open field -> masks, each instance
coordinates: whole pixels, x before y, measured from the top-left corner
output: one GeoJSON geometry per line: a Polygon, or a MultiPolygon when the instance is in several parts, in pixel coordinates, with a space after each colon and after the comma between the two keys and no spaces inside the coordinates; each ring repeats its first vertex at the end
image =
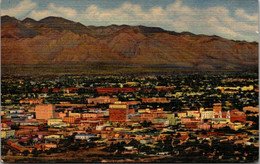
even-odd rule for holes
{"type": "MultiPolygon", "coordinates": [[[[209,70],[205,71],[187,68],[176,68],[164,66],[156,67],[145,67],[129,65],[111,65],[99,63],[100,64],[78,65],[2,65],[1,67],[2,75],[21,75],[19,76],[28,75],[32,76],[37,75],[91,75],[113,74],[117,75],[124,74],[145,74],[170,73],[181,73],[204,72],[218,72],[220,71],[225,72],[229,72],[229,70],[209,70]]],[[[234,72],[233,69],[232,72],[234,72]]]]}
{"type": "Polygon", "coordinates": [[[69,151],[65,153],[54,153],[50,155],[46,155],[45,153],[41,154],[37,157],[33,157],[32,155],[26,156],[28,157],[20,156],[14,156],[12,155],[2,156],[2,160],[8,163],[15,162],[21,163],[19,162],[28,163],[34,162],[33,163],[38,162],[36,163],[49,162],[51,163],[56,162],[71,162],[75,163],[82,162],[86,163],[87,162],[139,162],[151,162],[167,157],[165,156],[153,156],[133,155],[119,155],[112,153],[101,151],[100,148],[91,148],[87,150],[80,150],[80,154],[78,151],[69,151]]]}

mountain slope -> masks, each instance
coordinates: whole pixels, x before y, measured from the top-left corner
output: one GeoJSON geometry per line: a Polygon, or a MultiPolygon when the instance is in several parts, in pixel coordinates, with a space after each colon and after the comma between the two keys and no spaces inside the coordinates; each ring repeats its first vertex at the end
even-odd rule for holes
{"type": "Polygon", "coordinates": [[[48,17],[38,21],[28,18],[21,21],[9,16],[1,16],[2,64],[86,64],[93,63],[126,64],[131,64],[143,66],[163,66],[198,69],[227,69],[232,70],[258,67],[258,43],[255,42],[237,41],[230,40],[216,36],[197,35],[187,32],[178,33],[171,31],[167,31],[157,27],[118,25],[102,26],[98,27],[92,26],[88,26],[58,17],[48,17]]]}

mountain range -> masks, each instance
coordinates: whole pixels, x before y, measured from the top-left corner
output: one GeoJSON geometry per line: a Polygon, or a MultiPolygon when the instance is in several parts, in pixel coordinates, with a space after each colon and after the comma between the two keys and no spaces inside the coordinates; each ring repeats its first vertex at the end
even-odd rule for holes
{"type": "Polygon", "coordinates": [[[44,64],[78,64],[87,65],[91,63],[121,64],[126,65],[165,67],[173,67],[209,70],[215,70],[220,69],[229,70],[258,68],[258,42],[237,41],[226,39],[218,36],[196,35],[189,32],[178,33],[173,31],[168,31],[158,27],[134,26],[125,25],[95,26],[86,26],[80,23],[69,20],[59,17],[47,17],[38,21],[28,18],[21,20],[8,16],[1,16],[1,63],[5,65],[44,64]]]}

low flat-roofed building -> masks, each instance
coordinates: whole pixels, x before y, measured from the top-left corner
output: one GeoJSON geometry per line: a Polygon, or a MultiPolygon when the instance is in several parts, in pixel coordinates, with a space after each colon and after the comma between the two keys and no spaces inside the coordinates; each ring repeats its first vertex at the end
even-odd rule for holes
{"type": "Polygon", "coordinates": [[[68,116],[70,117],[81,118],[82,116],[81,115],[83,114],[79,113],[73,113],[70,111],[69,110],[68,116]]]}
{"type": "Polygon", "coordinates": [[[77,118],[73,117],[63,117],[63,122],[71,123],[75,123],[75,122],[77,118]]]}
{"type": "Polygon", "coordinates": [[[207,123],[198,123],[197,128],[201,130],[209,130],[211,128],[211,124],[207,123]]]}
{"type": "Polygon", "coordinates": [[[175,117],[179,118],[186,117],[187,116],[187,112],[183,112],[181,111],[179,112],[175,112],[177,116],[175,117]]]}
{"type": "Polygon", "coordinates": [[[94,118],[103,117],[104,115],[104,113],[82,113],[82,118],[94,118]]]}
{"type": "Polygon", "coordinates": [[[145,103],[169,103],[170,101],[166,99],[168,98],[162,97],[153,97],[151,98],[142,98],[142,102],[145,103]]]}
{"type": "Polygon", "coordinates": [[[48,139],[46,140],[53,139],[63,139],[64,138],[63,135],[52,134],[54,135],[50,135],[44,136],[44,139],[48,139]]]}
{"type": "Polygon", "coordinates": [[[21,104],[42,104],[43,102],[43,98],[39,98],[41,99],[23,99],[18,102],[21,104]]]}
{"type": "Polygon", "coordinates": [[[2,131],[1,129],[1,138],[5,138],[4,139],[11,137],[14,137],[15,135],[15,130],[6,130],[2,131]]]}
{"type": "Polygon", "coordinates": [[[201,121],[200,119],[196,119],[195,117],[182,117],[181,120],[181,124],[183,124],[195,122],[197,123],[201,121]]]}
{"type": "Polygon", "coordinates": [[[194,117],[199,118],[200,116],[200,112],[197,110],[190,110],[188,111],[187,112],[187,116],[192,117],[194,117]]]}
{"type": "Polygon", "coordinates": [[[100,97],[92,98],[87,98],[88,105],[89,104],[93,104],[91,103],[96,104],[108,104],[112,103],[112,104],[117,101],[118,101],[118,98],[112,98],[108,96],[98,96],[100,97]]]}
{"type": "Polygon", "coordinates": [[[223,124],[231,122],[228,120],[230,119],[222,118],[212,118],[214,119],[210,119],[212,120],[212,124],[216,124],[221,123],[223,124]]]}
{"type": "Polygon", "coordinates": [[[97,135],[93,134],[76,134],[75,137],[75,139],[86,140],[90,139],[91,138],[97,137],[97,135]]]}
{"type": "Polygon", "coordinates": [[[64,127],[68,126],[68,123],[62,122],[64,121],[60,118],[51,118],[53,119],[48,119],[47,124],[49,125],[47,126],[60,127],[64,127]]]}
{"type": "Polygon", "coordinates": [[[243,110],[244,112],[248,111],[253,112],[259,112],[259,108],[258,107],[248,106],[246,107],[244,107],[243,110]]]}
{"type": "Polygon", "coordinates": [[[201,119],[210,119],[214,118],[214,111],[212,110],[204,110],[202,111],[201,112],[201,119]]]}

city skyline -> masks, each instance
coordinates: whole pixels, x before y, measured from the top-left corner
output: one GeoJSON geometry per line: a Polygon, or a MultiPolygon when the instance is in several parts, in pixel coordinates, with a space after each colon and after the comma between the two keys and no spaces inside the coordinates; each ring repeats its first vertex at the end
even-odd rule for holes
{"type": "Polygon", "coordinates": [[[258,0],[252,0],[141,0],[0,0],[1,6],[1,159],[2,163],[253,163],[259,161],[259,57],[258,26],[258,0]]]}
{"type": "Polygon", "coordinates": [[[153,75],[133,76],[129,75],[64,76],[47,76],[39,77],[18,76],[14,78],[10,76],[3,76],[2,80],[1,143],[2,161],[9,163],[17,163],[21,162],[28,163],[47,162],[54,163],[58,162],[71,163],[101,162],[106,163],[138,162],[149,163],[153,162],[184,163],[194,162],[223,163],[235,162],[246,163],[257,162],[259,158],[259,117],[258,94],[259,90],[257,73],[241,72],[224,74],[212,73],[164,75],[153,75]]]}

